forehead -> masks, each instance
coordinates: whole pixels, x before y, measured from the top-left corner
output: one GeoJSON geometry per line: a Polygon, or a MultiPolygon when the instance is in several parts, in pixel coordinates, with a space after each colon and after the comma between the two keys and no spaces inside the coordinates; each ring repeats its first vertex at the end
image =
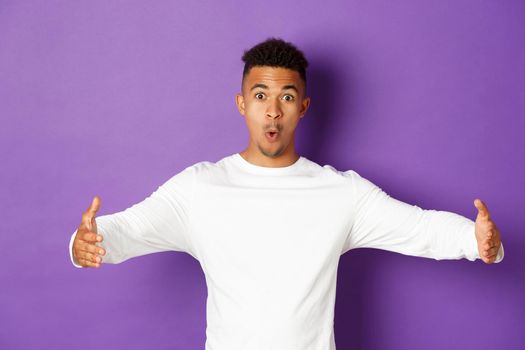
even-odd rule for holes
{"type": "Polygon", "coordinates": [[[281,67],[259,66],[253,66],[244,79],[244,84],[243,88],[247,88],[249,89],[254,85],[260,83],[267,85],[270,89],[275,88],[279,89],[283,86],[293,84],[299,89],[303,89],[303,82],[298,72],[293,70],[281,67]]]}

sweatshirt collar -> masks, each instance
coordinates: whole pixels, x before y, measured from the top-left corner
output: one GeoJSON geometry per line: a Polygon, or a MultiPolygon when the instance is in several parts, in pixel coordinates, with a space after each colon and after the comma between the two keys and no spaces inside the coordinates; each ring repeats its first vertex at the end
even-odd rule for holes
{"type": "Polygon", "coordinates": [[[250,172],[255,174],[268,175],[272,175],[289,174],[294,172],[301,167],[304,162],[304,157],[300,156],[293,164],[283,167],[266,167],[253,164],[244,159],[238,152],[232,155],[234,161],[242,168],[250,172]]]}

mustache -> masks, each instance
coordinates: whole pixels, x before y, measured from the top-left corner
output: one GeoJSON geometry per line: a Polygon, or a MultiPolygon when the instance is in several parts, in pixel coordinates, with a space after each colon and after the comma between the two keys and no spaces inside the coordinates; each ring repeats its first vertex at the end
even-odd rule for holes
{"type": "Polygon", "coordinates": [[[280,124],[268,124],[270,125],[266,125],[264,128],[265,131],[270,129],[275,130],[275,129],[280,132],[283,128],[284,127],[280,124]]]}

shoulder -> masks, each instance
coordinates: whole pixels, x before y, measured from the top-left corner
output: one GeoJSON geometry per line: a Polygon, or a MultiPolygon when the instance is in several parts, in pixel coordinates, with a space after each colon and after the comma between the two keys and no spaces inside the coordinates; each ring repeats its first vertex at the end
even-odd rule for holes
{"type": "Polygon", "coordinates": [[[214,182],[218,180],[223,179],[227,176],[228,170],[231,166],[231,157],[225,157],[215,162],[206,160],[198,162],[188,166],[182,170],[179,174],[175,175],[175,177],[183,177],[189,180],[190,179],[195,182],[199,183],[204,182],[214,182]]]}
{"type": "Polygon", "coordinates": [[[338,170],[333,166],[329,164],[321,165],[313,162],[309,162],[312,164],[312,169],[314,169],[318,172],[326,176],[342,179],[340,180],[345,181],[352,181],[359,180],[361,177],[356,171],[352,170],[338,170]]]}
{"type": "Polygon", "coordinates": [[[337,170],[333,165],[325,164],[327,165],[319,166],[326,175],[324,176],[330,176],[336,178],[345,183],[349,186],[355,191],[362,192],[368,191],[377,187],[373,182],[359,174],[356,170],[351,169],[345,170],[337,170]]]}

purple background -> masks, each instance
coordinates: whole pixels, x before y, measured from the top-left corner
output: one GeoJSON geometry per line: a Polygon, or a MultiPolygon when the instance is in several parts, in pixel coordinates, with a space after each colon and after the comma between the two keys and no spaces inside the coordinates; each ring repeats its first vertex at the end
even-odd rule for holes
{"type": "Polygon", "coordinates": [[[419,258],[373,249],[353,250],[342,256],[338,272],[335,330],[338,349],[525,349],[525,305],[523,207],[525,172],[523,130],[525,123],[525,3],[521,1],[306,1],[286,2],[269,0],[261,2],[219,1],[0,1],[0,66],[1,246],[5,254],[0,269],[0,349],[100,348],[129,349],[200,349],[204,348],[206,287],[203,273],[196,259],[179,251],[139,256],[119,265],[103,265],[101,269],[76,269],[69,263],[68,241],[95,193],[103,200],[100,216],[122,210],[143,199],[181,169],[201,160],[215,161],[245,148],[248,138],[246,127],[233,102],[240,88],[242,51],[272,35],[294,42],[310,60],[309,87],[313,105],[297,131],[298,153],[321,164],[330,164],[341,170],[354,169],[396,198],[425,208],[452,211],[475,220],[474,198],[479,197],[487,203],[504,239],[506,257],[501,264],[419,258]]]}

